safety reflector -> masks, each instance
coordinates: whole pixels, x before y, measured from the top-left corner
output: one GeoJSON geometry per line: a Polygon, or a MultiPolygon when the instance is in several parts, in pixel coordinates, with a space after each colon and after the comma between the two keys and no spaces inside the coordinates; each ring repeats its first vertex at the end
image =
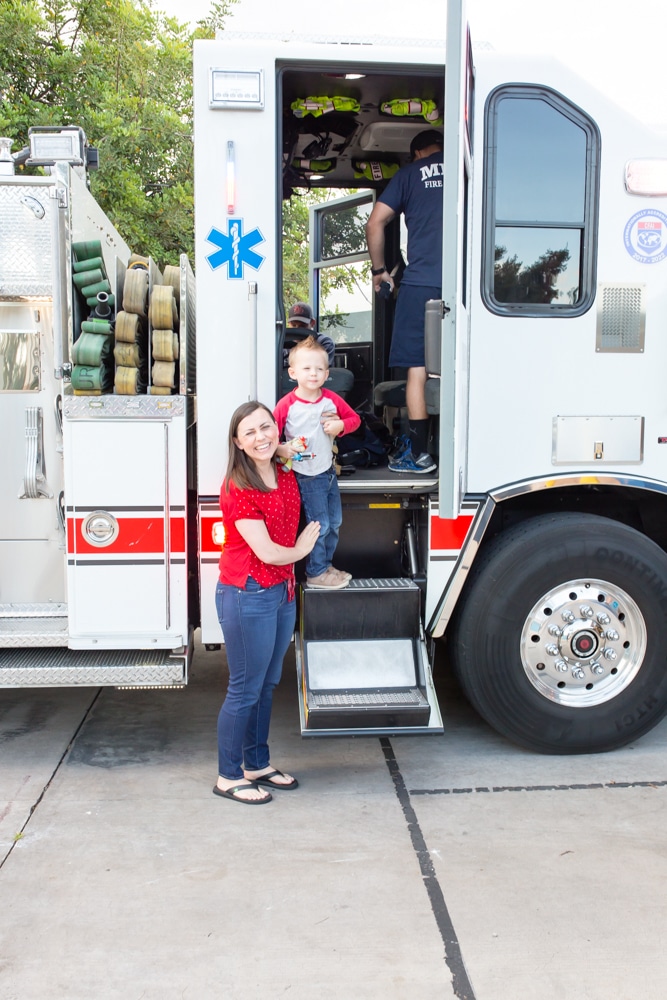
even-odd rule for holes
{"type": "Polygon", "coordinates": [[[630,194],[655,197],[667,195],[667,159],[658,159],[642,158],[629,161],[626,165],[625,174],[625,183],[626,189],[630,194]]]}

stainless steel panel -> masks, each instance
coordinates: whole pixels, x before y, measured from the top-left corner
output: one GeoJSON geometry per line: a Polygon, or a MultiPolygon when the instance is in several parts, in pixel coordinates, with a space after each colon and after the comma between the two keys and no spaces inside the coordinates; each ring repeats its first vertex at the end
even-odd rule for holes
{"type": "MultiPolygon", "coordinates": [[[[57,526],[54,501],[41,501],[29,500],[15,503],[27,513],[20,522],[13,516],[11,525],[18,537],[8,540],[0,540],[0,607],[23,605],[38,608],[55,608],[66,605],[64,537],[57,526]]],[[[42,610],[41,615],[45,616],[47,612],[42,610]]]]}
{"type": "Polygon", "coordinates": [[[106,395],[98,397],[74,396],[66,393],[63,398],[63,411],[66,418],[72,420],[78,419],[141,418],[168,420],[174,416],[181,416],[185,411],[184,400],[178,396],[124,396],[106,395]]]}
{"type": "Polygon", "coordinates": [[[552,464],[569,464],[584,463],[592,466],[603,463],[610,464],[637,464],[643,462],[644,420],[643,416],[558,416],[553,418],[552,464]]]}
{"type": "Polygon", "coordinates": [[[36,355],[33,360],[39,371],[39,384],[29,392],[11,391],[0,392],[0,425],[4,431],[0,443],[0,594],[0,603],[62,603],[65,599],[64,529],[58,514],[59,498],[63,490],[62,437],[58,408],[60,383],[54,379],[53,309],[50,301],[32,299],[21,301],[0,301],[0,338],[6,333],[21,334],[25,344],[31,343],[36,355]]]}
{"type": "Polygon", "coordinates": [[[607,283],[598,286],[597,307],[596,351],[610,353],[642,353],[644,348],[645,322],[646,318],[645,301],[645,284],[630,285],[621,283],[607,283]]]}
{"type": "Polygon", "coordinates": [[[19,617],[28,618],[51,618],[65,616],[67,615],[67,605],[59,603],[12,603],[10,604],[0,604],[0,624],[2,619],[19,617]]]}
{"type": "Polygon", "coordinates": [[[37,331],[28,332],[9,330],[0,330],[0,392],[39,392],[41,387],[40,338],[37,331]]]}
{"type": "Polygon", "coordinates": [[[0,617],[0,648],[61,647],[68,646],[68,619],[65,613],[64,617],[49,616],[43,617],[35,617],[31,615],[16,618],[0,617]]]}
{"type": "Polygon", "coordinates": [[[180,327],[179,392],[183,395],[196,393],[196,299],[195,278],[187,256],[183,253],[180,257],[180,327]]]}
{"type": "Polygon", "coordinates": [[[410,638],[385,640],[376,639],[341,641],[307,641],[308,681],[311,690],[410,687],[417,684],[413,642],[410,638]]]}
{"type": "Polygon", "coordinates": [[[48,297],[52,295],[53,281],[50,263],[52,259],[52,216],[57,206],[50,193],[53,189],[53,182],[49,179],[46,184],[40,179],[11,180],[0,183],[0,229],[2,236],[0,243],[0,298],[48,297]]]}
{"type": "Polygon", "coordinates": [[[173,656],[167,651],[154,650],[96,651],[45,649],[27,649],[20,651],[14,650],[0,651],[0,687],[83,686],[178,686],[187,682],[187,658],[183,656],[173,656]]]}

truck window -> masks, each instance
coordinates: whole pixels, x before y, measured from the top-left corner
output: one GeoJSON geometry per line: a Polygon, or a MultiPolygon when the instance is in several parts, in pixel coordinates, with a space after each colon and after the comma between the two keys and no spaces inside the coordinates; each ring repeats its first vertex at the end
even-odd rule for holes
{"type": "Polygon", "coordinates": [[[355,191],[331,202],[311,206],[310,239],[313,289],[311,295],[319,320],[319,328],[338,344],[370,343],[373,339],[372,326],[372,291],[370,279],[370,265],[366,242],[365,226],[373,206],[373,194],[367,191],[355,191]]]}
{"type": "Polygon", "coordinates": [[[500,88],[491,94],[486,106],[484,208],[485,228],[482,294],[488,309],[499,314],[533,316],[580,315],[590,307],[594,294],[599,148],[599,132],[594,122],[562,96],[544,88],[517,85],[500,88]]]}

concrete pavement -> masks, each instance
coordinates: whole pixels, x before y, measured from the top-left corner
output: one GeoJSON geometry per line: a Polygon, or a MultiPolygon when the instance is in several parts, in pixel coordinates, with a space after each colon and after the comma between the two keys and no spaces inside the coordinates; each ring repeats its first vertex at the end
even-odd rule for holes
{"type": "Polygon", "coordinates": [[[594,757],[542,758],[511,746],[486,728],[455,692],[445,707],[444,736],[301,740],[291,654],[277,695],[272,734],[273,764],[299,775],[300,789],[276,794],[268,806],[249,807],[217,798],[210,792],[216,777],[215,723],[223,689],[223,654],[197,649],[190,686],[183,691],[0,691],[0,1000],[166,1000],[358,998],[362,1000],[517,1000],[662,1000],[667,992],[667,965],[662,955],[666,879],[667,723],[625,750],[594,757]]]}

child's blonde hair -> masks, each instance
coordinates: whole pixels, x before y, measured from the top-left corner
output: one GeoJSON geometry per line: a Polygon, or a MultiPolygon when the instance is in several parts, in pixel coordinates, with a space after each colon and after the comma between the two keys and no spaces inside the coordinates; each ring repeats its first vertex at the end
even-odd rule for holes
{"type": "Polygon", "coordinates": [[[320,350],[324,355],[326,359],[326,367],[329,368],[329,360],[327,351],[318,341],[315,336],[310,335],[301,341],[298,341],[290,351],[288,357],[288,365],[292,367],[298,351],[305,350],[320,350]]]}

